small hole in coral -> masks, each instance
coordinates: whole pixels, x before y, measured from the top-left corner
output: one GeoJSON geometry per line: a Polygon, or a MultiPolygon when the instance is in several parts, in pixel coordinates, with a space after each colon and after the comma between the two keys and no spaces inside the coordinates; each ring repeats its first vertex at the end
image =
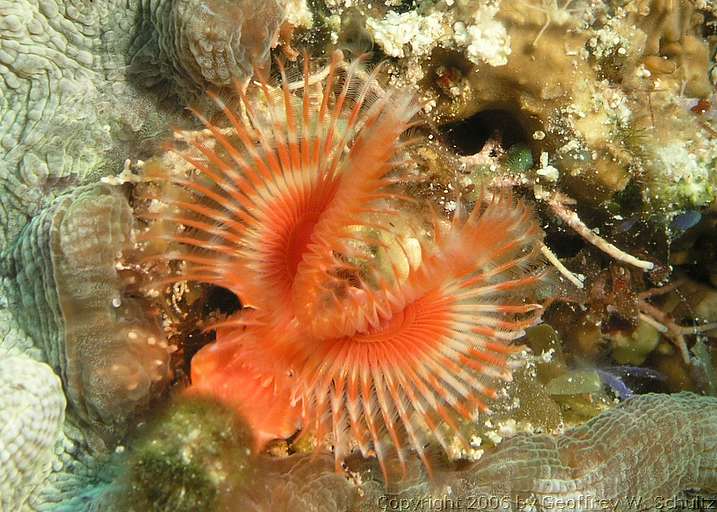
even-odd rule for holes
{"type": "Polygon", "coordinates": [[[480,152],[486,142],[491,139],[499,140],[502,147],[507,148],[519,143],[528,145],[530,140],[526,131],[517,117],[507,110],[498,108],[484,110],[462,120],[443,125],[440,129],[444,143],[461,155],[472,155],[480,152]]]}
{"type": "Polygon", "coordinates": [[[238,297],[233,293],[225,288],[214,286],[209,286],[206,292],[206,297],[204,305],[204,313],[208,314],[212,312],[219,312],[226,315],[230,315],[243,307],[238,297]]]}
{"type": "Polygon", "coordinates": [[[560,258],[572,258],[578,255],[581,250],[585,248],[585,241],[579,236],[572,232],[567,230],[562,226],[546,226],[546,233],[545,244],[560,258]]]}

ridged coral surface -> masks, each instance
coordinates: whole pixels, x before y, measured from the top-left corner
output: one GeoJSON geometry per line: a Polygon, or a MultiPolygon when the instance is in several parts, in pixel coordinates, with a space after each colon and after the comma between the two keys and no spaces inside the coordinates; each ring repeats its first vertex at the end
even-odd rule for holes
{"type": "Polygon", "coordinates": [[[65,400],[60,381],[50,367],[27,357],[0,352],[0,413],[2,417],[0,424],[0,511],[18,511],[32,490],[49,471],[55,445],[60,437],[65,416],[65,400]]]}
{"type": "MultiPolygon", "coordinates": [[[[435,487],[423,481],[387,497],[381,484],[367,483],[348,509],[352,511],[401,510],[431,511],[441,503],[450,511],[495,510],[507,512],[562,510],[585,511],[612,510],[626,512],[658,510],[686,489],[717,490],[717,399],[688,393],[674,395],[654,394],[638,396],[578,427],[558,436],[534,434],[521,434],[503,443],[493,452],[463,471],[437,473],[435,487]]],[[[325,487],[319,478],[302,486],[302,492],[317,499],[305,499],[310,506],[285,509],[294,511],[333,512],[345,509],[337,505],[347,489],[337,486],[333,496],[323,497],[325,487]]],[[[275,494],[265,501],[286,504],[275,494]]],[[[285,510],[256,505],[257,510],[285,510]]]]}
{"type": "Polygon", "coordinates": [[[262,64],[284,18],[283,5],[276,1],[261,2],[261,8],[254,8],[254,2],[225,0],[172,2],[168,0],[0,0],[0,154],[0,242],[10,242],[47,200],[63,190],[118,171],[130,148],[150,144],[167,132],[167,124],[181,122],[181,106],[204,87],[230,84],[234,78],[245,80],[251,73],[253,64],[262,64]],[[160,96],[179,94],[185,97],[172,108],[157,109],[158,98],[149,89],[161,84],[160,96]]]}
{"type": "Polygon", "coordinates": [[[115,434],[122,431],[126,418],[148,403],[151,388],[168,377],[168,356],[162,333],[146,316],[140,305],[134,299],[123,296],[123,284],[115,266],[119,257],[129,244],[132,225],[131,209],[122,194],[106,184],[78,188],[57,200],[32,221],[2,258],[2,273],[9,278],[8,291],[20,323],[42,350],[46,360],[61,377],[69,402],[77,416],[102,434],[115,434]]]}
{"type": "Polygon", "coordinates": [[[151,73],[150,65],[155,64],[155,71],[161,71],[158,78],[177,77],[186,91],[190,92],[195,87],[202,88],[208,85],[219,87],[232,85],[234,80],[246,81],[253,73],[253,67],[266,65],[271,44],[277,40],[279,27],[284,18],[283,2],[276,0],[257,2],[250,0],[205,0],[145,1],[150,15],[147,19],[153,26],[156,39],[143,47],[132,56],[132,64],[141,68],[143,73],[151,73]]]}
{"type": "Polygon", "coordinates": [[[320,512],[351,510],[358,496],[358,489],[333,470],[333,460],[329,457],[320,457],[313,459],[306,457],[292,457],[278,461],[266,461],[258,468],[268,476],[257,480],[240,498],[244,512],[271,512],[275,511],[320,512]]]}
{"type": "Polygon", "coordinates": [[[558,500],[577,503],[576,510],[603,510],[605,502],[614,504],[617,510],[653,510],[659,508],[660,499],[668,499],[687,489],[717,490],[717,399],[688,393],[671,395],[650,394],[634,398],[561,436],[537,435],[520,435],[502,444],[497,451],[481,460],[474,468],[445,479],[456,496],[493,496],[505,502],[504,510],[521,510],[518,504],[534,504],[536,510],[550,510],[558,500]]]}
{"type": "MultiPolygon", "coordinates": [[[[199,507],[202,512],[375,512],[380,510],[433,512],[442,502],[443,510],[463,512],[481,510],[512,512],[563,510],[590,512],[609,510],[619,512],[666,510],[667,505],[680,497],[682,491],[693,489],[711,493],[717,489],[717,399],[685,392],[677,394],[651,394],[637,396],[562,435],[520,434],[502,443],[492,452],[466,468],[456,471],[445,468],[435,472],[434,483],[420,477],[394,487],[388,494],[374,467],[370,473],[364,465],[355,468],[359,477],[353,482],[335,473],[331,455],[295,456],[278,460],[263,456],[253,462],[256,477],[250,486],[225,489],[219,508],[199,507]]],[[[103,485],[99,485],[94,499],[76,505],[72,512],[104,510],[124,512],[111,492],[104,493],[103,485]]],[[[412,463],[412,476],[421,471],[417,463],[412,463]]],[[[201,470],[212,473],[213,465],[201,470]]],[[[111,485],[114,491],[126,492],[111,485]]]]}

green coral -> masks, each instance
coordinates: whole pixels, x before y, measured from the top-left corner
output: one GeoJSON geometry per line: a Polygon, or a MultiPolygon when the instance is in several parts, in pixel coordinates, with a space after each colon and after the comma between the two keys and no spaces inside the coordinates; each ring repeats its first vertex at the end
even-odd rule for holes
{"type": "Polygon", "coordinates": [[[621,333],[611,336],[611,346],[613,359],[620,364],[637,365],[642,365],[648,357],[657,346],[660,340],[660,332],[653,326],[647,322],[641,321],[636,329],[629,334],[623,334],[621,333]]]}
{"type": "Polygon", "coordinates": [[[126,481],[126,508],[130,510],[188,512],[219,510],[222,497],[228,492],[243,487],[250,478],[252,465],[250,450],[252,439],[249,429],[235,413],[218,403],[196,397],[183,397],[172,404],[150,424],[147,430],[139,438],[129,459],[126,481]]]}
{"type": "Polygon", "coordinates": [[[533,167],[534,161],[531,149],[527,146],[523,144],[515,144],[508,149],[506,153],[506,159],[505,161],[506,165],[511,172],[523,173],[533,167]]]}

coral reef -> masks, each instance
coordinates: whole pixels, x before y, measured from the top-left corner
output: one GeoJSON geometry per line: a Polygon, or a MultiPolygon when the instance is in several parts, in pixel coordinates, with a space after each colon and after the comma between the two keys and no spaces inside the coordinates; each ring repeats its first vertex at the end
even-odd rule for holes
{"type": "Polygon", "coordinates": [[[182,107],[207,86],[221,86],[251,75],[252,65],[264,62],[270,47],[275,44],[278,27],[286,19],[285,5],[291,10],[288,22],[309,25],[311,20],[304,4],[299,1],[263,1],[258,9],[255,2],[222,0],[172,2],[167,0],[33,1],[1,0],[0,5],[0,75],[2,79],[0,138],[3,156],[0,166],[0,240],[9,243],[44,204],[66,188],[93,182],[97,178],[119,172],[127,155],[145,156],[157,150],[154,145],[169,134],[166,126],[187,124],[182,107]]]}
{"type": "Polygon", "coordinates": [[[428,103],[431,117],[444,133],[445,142],[465,154],[475,154],[487,139],[496,135],[505,150],[515,143],[528,145],[535,156],[544,154],[558,174],[546,182],[554,181],[585,204],[597,204],[624,190],[632,180],[640,180],[645,209],[668,219],[683,207],[704,205],[715,199],[715,184],[710,172],[717,157],[713,143],[714,121],[689,109],[701,99],[709,98],[715,89],[708,80],[709,44],[704,36],[711,7],[696,9],[692,2],[575,3],[566,9],[558,2],[530,0],[518,2],[444,2],[399,14],[390,11],[383,16],[364,2],[358,8],[367,15],[367,28],[380,24],[376,42],[388,56],[400,57],[389,68],[393,82],[416,86],[428,103]],[[424,31],[406,43],[402,38],[413,32],[415,18],[422,20],[424,31]],[[471,52],[475,44],[482,50],[480,59],[471,52]],[[654,122],[669,117],[670,124],[654,122]],[[388,21],[405,17],[404,23],[388,21]],[[461,139],[461,133],[475,135],[461,139]]]}
{"type": "Polygon", "coordinates": [[[191,99],[208,86],[221,88],[233,85],[236,79],[245,84],[253,73],[254,67],[262,67],[268,63],[269,49],[278,43],[279,29],[285,18],[284,1],[274,0],[259,3],[249,0],[236,1],[226,0],[185,0],[173,1],[146,1],[149,15],[137,29],[137,36],[142,45],[134,43],[130,61],[131,71],[143,85],[152,86],[167,80],[172,80],[183,98],[191,99]]]}
{"type": "Polygon", "coordinates": [[[133,247],[130,238],[133,220],[129,205],[121,192],[108,185],[88,185],[59,197],[24,229],[16,243],[2,255],[2,272],[7,279],[9,301],[20,323],[42,350],[43,358],[60,375],[73,413],[108,441],[122,433],[128,418],[148,404],[153,391],[165,384],[170,374],[167,345],[161,330],[148,316],[143,305],[127,293],[117,266],[119,255],[133,247]]]}
{"type": "Polygon", "coordinates": [[[0,410],[4,418],[0,430],[0,510],[20,510],[33,489],[40,484],[50,471],[55,447],[61,438],[66,404],[60,381],[50,367],[22,355],[10,355],[4,351],[0,351],[0,410]]]}
{"type": "Polygon", "coordinates": [[[715,399],[693,394],[634,396],[648,391],[717,394],[716,177],[717,152],[717,4],[703,0],[415,0],[0,0],[0,409],[11,419],[0,427],[0,510],[67,512],[144,509],[347,511],[460,509],[550,510],[549,502],[576,498],[575,510],[601,509],[599,499],[616,510],[707,509],[706,503],[678,501],[686,487],[714,492],[715,399]],[[494,283],[536,279],[545,258],[560,276],[534,291],[489,298],[473,289],[452,336],[432,336],[459,348],[467,323],[486,344],[470,361],[428,356],[448,346],[425,344],[429,328],[416,329],[410,351],[375,351],[364,359],[339,348],[380,344],[428,309],[402,307],[425,291],[415,282],[445,281],[441,270],[460,267],[471,229],[496,220],[521,227],[504,233],[518,245],[501,262],[525,258],[514,268],[477,265],[473,279],[489,274],[494,283]],[[270,79],[270,55],[321,61],[336,48],[363,58],[369,70],[343,62],[307,71],[308,84],[291,69],[279,84],[270,79]],[[542,313],[543,325],[526,329],[525,350],[509,357],[501,336],[516,336],[542,313]],[[375,170],[376,188],[359,193],[362,173],[345,172],[360,155],[364,172],[375,170]],[[413,371],[425,385],[411,388],[414,375],[386,370],[415,359],[413,371]],[[157,159],[173,129],[178,151],[157,159]],[[463,400],[469,390],[487,391],[491,401],[463,400]],[[493,410],[490,418],[459,413],[486,405],[493,410]],[[323,187],[315,182],[320,170],[336,165],[323,187]],[[170,381],[181,389],[178,399],[162,396],[170,381]],[[164,408],[153,418],[146,412],[154,399],[164,408]],[[225,402],[201,404],[200,391],[225,402]],[[408,475],[398,486],[393,476],[402,469],[408,475]],[[419,456],[431,463],[433,482],[419,456]],[[415,111],[428,123],[413,125],[415,111]],[[423,436],[435,423],[437,436],[423,436]]]}
{"type": "Polygon", "coordinates": [[[649,5],[648,14],[638,23],[646,36],[643,57],[645,65],[649,70],[668,79],[676,78],[681,81],[685,96],[701,98],[708,97],[713,93],[713,88],[706,73],[710,61],[709,47],[702,38],[701,27],[702,15],[698,13],[696,3],[686,1],[668,2],[653,0],[649,5]]]}
{"type": "MultiPolygon", "coordinates": [[[[460,511],[492,506],[501,511],[550,510],[560,501],[575,510],[654,510],[681,498],[681,492],[690,489],[717,490],[717,476],[714,471],[717,441],[717,399],[688,393],[671,395],[644,395],[635,397],[578,427],[558,436],[542,434],[518,434],[502,443],[479,461],[459,470],[447,469],[436,470],[433,483],[418,477],[387,493],[381,481],[375,479],[373,468],[360,464],[354,467],[357,478],[351,481],[335,474],[329,457],[294,456],[278,460],[260,456],[250,462],[253,473],[250,485],[224,489],[218,499],[225,504],[214,509],[204,504],[191,510],[334,512],[344,511],[365,512],[406,509],[406,504],[419,511],[434,510],[437,503],[450,503],[450,509],[460,511]],[[649,436],[643,434],[644,424],[653,426],[649,436]]],[[[169,448],[182,453],[181,446],[188,440],[190,453],[201,451],[208,454],[232,441],[231,428],[223,435],[216,434],[213,442],[196,431],[199,425],[215,424],[217,411],[207,410],[210,419],[195,426],[182,422],[168,423],[169,429],[179,435],[174,439],[158,430],[144,441],[156,440],[145,448],[158,453],[169,448]],[[196,444],[197,435],[206,442],[196,444]],[[190,442],[186,436],[195,431],[190,442]]],[[[229,452],[222,451],[219,458],[189,458],[180,463],[183,468],[195,460],[197,471],[208,477],[219,474],[213,470],[218,460],[225,460],[229,452]]],[[[172,496],[180,496],[178,487],[172,490],[170,472],[164,472],[149,490],[158,492],[165,488],[172,496]]],[[[113,493],[107,493],[86,509],[114,510],[113,493]]],[[[182,495],[192,497],[204,487],[193,481],[182,495]]],[[[186,414],[187,406],[180,406],[179,412],[169,414],[179,418],[186,414]]],[[[121,484],[114,492],[128,492],[121,484]]],[[[156,510],[150,504],[140,510],[156,510]]],[[[174,504],[181,507],[188,502],[174,504]]]]}
{"type": "MultiPolygon", "coordinates": [[[[444,479],[433,491],[425,484],[420,484],[395,496],[417,504],[416,510],[431,510],[431,501],[440,502],[442,495],[460,503],[454,510],[470,510],[478,503],[497,503],[496,510],[515,511],[529,509],[540,511],[552,509],[559,501],[576,510],[600,510],[610,506],[614,510],[655,510],[684,491],[692,488],[713,491],[717,488],[717,476],[714,471],[717,428],[717,399],[684,393],[673,395],[644,395],[628,400],[620,406],[591,420],[584,425],[557,437],[521,434],[501,444],[498,449],[468,469],[443,475],[444,479]],[[642,435],[642,428],[648,424],[654,426],[649,435],[642,435]]],[[[373,510],[369,504],[363,510],[373,510]]]]}

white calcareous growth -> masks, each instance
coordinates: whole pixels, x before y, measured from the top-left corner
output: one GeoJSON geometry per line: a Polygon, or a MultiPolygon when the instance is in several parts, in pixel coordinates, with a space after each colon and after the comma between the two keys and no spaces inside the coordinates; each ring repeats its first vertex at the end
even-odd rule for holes
{"type": "Polygon", "coordinates": [[[410,11],[399,14],[390,10],[383,19],[379,20],[368,18],[366,22],[367,29],[375,41],[388,56],[402,58],[408,55],[415,56],[427,56],[435,46],[437,41],[449,33],[445,21],[445,15],[437,11],[426,16],[421,15],[414,11],[410,11]]]}
{"type": "MultiPolygon", "coordinates": [[[[455,9],[443,10],[439,9],[423,14],[413,10],[402,13],[390,11],[381,19],[367,18],[366,28],[377,45],[389,56],[398,58],[411,57],[427,57],[437,47],[465,49],[467,58],[476,65],[485,63],[491,66],[506,66],[511,51],[510,38],[505,27],[495,17],[499,10],[499,2],[477,3],[470,13],[460,13],[455,9]]],[[[448,8],[453,4],[447,3],[448,8]]]]}
{"type": "Polygon", "coordinates": [[[25,356],[17,355],[9,356],[0,356],[0,410],[2,417],[0,424],[0,511],[19,510],[32,491],[49,472],[56,444],[61,437],[66,403],[60,380],[49,366],[25,356]]]}
{"type": "Polygon", "coordinates": [[[453,27],[454,33],[453,38],[458,47],[465,47],[468,59],[475,64],[486,63],[492,66],[502,66],[507,64],[511,49],[510,38],[504,25],[494,18],[499,10],[499,3],[495,2],[479,6],[473,14],[472,20],[466,21],[457,21],[453,27]]]}

